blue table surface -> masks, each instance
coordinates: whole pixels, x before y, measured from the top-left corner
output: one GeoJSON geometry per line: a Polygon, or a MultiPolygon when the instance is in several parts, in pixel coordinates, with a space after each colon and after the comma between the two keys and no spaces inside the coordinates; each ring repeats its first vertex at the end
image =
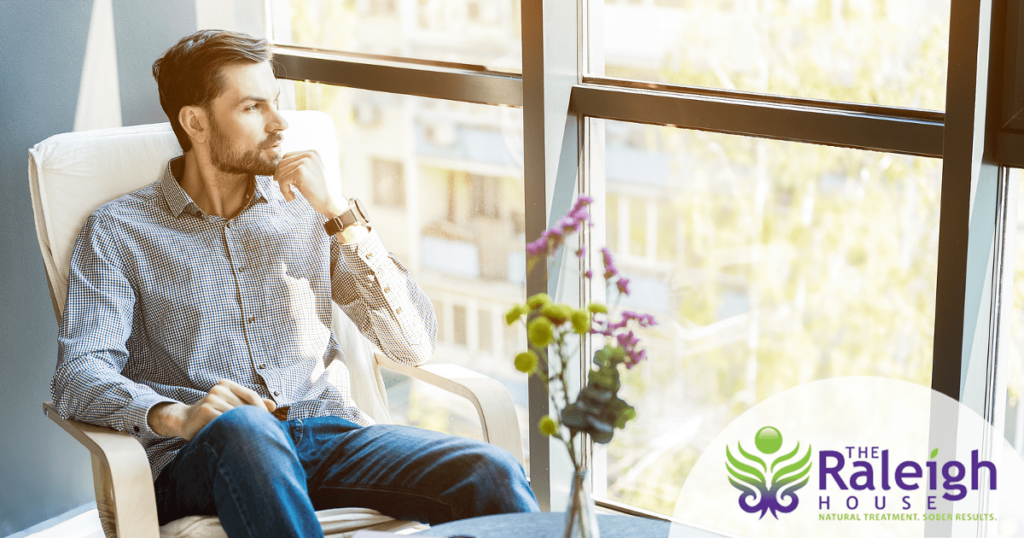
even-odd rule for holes
{"type": "MultiPolygon", "coordinates": [[[[508,514],[466,519],[435,526],[414,534],[416,536],[453,538],[457,537],[478,538],[561,538],[565,516],[563,512],[545,512],[541,513],[508,514]]],[[[699,537],[718,537],[723,535],[682,524],[625,515],[598,514],[598,525],[601,538],[666,538],[699,537]]]]}

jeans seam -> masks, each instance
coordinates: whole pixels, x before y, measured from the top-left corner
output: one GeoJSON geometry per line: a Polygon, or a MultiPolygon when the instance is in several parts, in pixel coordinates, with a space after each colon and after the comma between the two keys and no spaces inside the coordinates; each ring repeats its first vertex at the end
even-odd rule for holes
{"type": "Polygon", "coordinates": [[[304,434],[304,430],[303,421],[300,419],[295,419],[296,425],[299,431],[297,440],[294,442],[296,449],[301,442],[304,434]]]}
{"type": "MultiPolygon", "coordinates": [[[[204,452],[211,452],[217,456],[215,465],[217,474],[223,478],[227,485],[229,494],[232,498],[241,517],[241,521],[249,537],[256,536],[253,529],[250,524],[250,516],[243,510],[243,503],[239,502],[241,497],[237,494],[237,489],[234,483],[229,477],[229,473],[224,473],[221,469],[220,458],[215,449],[205,442],[203,444],[204,452]]],[[[220,516],[220,510],[217,506],[218,520],[220,516]]]]}

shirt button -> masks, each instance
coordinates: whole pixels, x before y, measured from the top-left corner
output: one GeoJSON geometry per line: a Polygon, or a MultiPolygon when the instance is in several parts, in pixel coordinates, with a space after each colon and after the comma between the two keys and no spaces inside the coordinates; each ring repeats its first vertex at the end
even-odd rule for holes
{"type": "Polygon", "coordinates": [[[373,257],[373,253],[369,253],[366,255],[367,259],[369,259],[373,257]]]}
{"type": "Polygon", "coordinates": [[[274,391],[274,396],[279,396],[279,392],[278,391],[274,391]]]}
{"type": "Polygon", "coordinates": [[[251,317],[247,319],[248,323],[253,323],[255,321],[255,317],[251,317]]]}
{"type": "Polygon", "coordinates": [[[260,364],[262,365],[259,365],[259,369],[265,369],[268,367],[264,364],[260,364]]]}
{"type": "Polygon", "coordinates": [[[134,426],[133,428],[136,433],[140,432],[140,428],[138,426],[134,426]]]}
{"type": "Polygon", "coordinates": [[[390,287],[385,287],[384,291],[385,293],[389,293],[390,291],[390,287]]]}
{"type": "Polygon", "coordinates": [[[400,306],[399,308],[396,309],[396,314],[401,314],[402,310],[400,306]]]}
{"type": "Polygon", "coordinates": [[[236,269],[240,272],[242,272],[246,269],[245,268],[244,266],[240,266],[236,269]]]}

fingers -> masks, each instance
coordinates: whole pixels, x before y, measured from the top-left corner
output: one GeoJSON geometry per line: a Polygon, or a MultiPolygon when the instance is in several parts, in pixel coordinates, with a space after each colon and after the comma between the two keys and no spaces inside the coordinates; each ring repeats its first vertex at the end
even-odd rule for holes
{"type": "Polygon", "coordinates": [[[279,183],[280,189],[286,201],[290,202],[296,198],[296,196],[292,190],[290,184],[284,183],[279,183]]]}
{"type": "Polygon", "coordinates": [[[286,201],[290,202],[296,198],[295,189],[303,196],[317,212],[331,217],[338,213],[339,204],[334,202],[334,198],[327,186],[326,170],[318,153],[314,150],[285,154],[279,162],[274,176],[286,201]]]}
{"type": "Polygon", "coordinates": [[[252,405],[265,410],[268,410],[264,399],[259,396],[256,392],[250,389],[228,379],[224,379],[217,384],[227,387],[231,394],[233,401],[237,401],[239,405],[252,405]]]}
{"type": "Polygon", "coordinates": [[[266,405],[269,412],[274,412],[277,408],[277,403],[272,400],[267,399],[263,399],[264,404],[266,405]]]}
{"type": "Polygon", "coordinates": [[[210,390],[205,400],[209,403],[216,404],[214,408],[224,411],[244,405],[244,402],[235,394],[227,383],[231,383],[230,381],[222,380],[210,390]],[[225,408],[222,406],[228,406],[225,408]]]}
{"type": "Polygon", "coordinates": [[[302,192],[302,173],[296,173],[301,165],[301,161],[293,159],[287,163],[283,160],[279,164],[274,176],[286,201],[290,202],[296,198],[295,194],[292,190],[293,185],[302,192]]]}

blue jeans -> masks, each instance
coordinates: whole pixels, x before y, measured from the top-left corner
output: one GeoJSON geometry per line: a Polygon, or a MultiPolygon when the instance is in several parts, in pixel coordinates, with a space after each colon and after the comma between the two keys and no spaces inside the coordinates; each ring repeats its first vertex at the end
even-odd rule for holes
{"type": "Polygon", "coordinates": [[[210,423],[181,450],[155,481],[160,525],[188,515],[218,515],[228,537],[323,537],[314,510],[343,507],[367,507],[396,518],[436,524],[453,520],[493,514],[540,510],[520,464],[506,451],[482,442],[404,426],[378,425],[363,427],[334,416],[282,422],[253,406],[241,406],[222,415],[210,423]]]}

